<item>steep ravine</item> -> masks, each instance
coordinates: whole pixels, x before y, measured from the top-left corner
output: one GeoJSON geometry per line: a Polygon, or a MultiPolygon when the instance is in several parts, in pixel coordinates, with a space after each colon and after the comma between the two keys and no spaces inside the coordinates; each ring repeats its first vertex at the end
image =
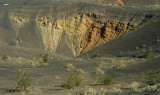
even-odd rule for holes
{"type": "MultiPolygon", "coordinates": [[[[109,19],[103,15],[93,13],[81,12],[80,12],[72,16],[65,19],[59,19],[55,21],[53,16],[45,15],[46,16],[37,17],[36,20],[37,25],[40,27],[41,31],[39,31],[42,37],[42,40],[44,47],[45,50],[49,50],[55,52],[56,52],[57,48],[61,41],[63,36],[62,35],[64,31],[67,36],[68,36],[69,44],[71,45],[70,47],[72,50],[74,54],[72,55],[76,56],[89,50],[93,48],[94,47],[98,46],[127,32],[136,28],[139,24],[146,23],[144,22],[151,18],[150,16],[145,16],[147,15],[141,16],[131,16],[126,19],[126,18],[113,19],[109,19]],[[139,19],[138,21],[136,20],[139,19]]],[[[24,24],[25,23],[29,22],[30,19],[26,17],[27,18],[14,15],[11,15],[10,18],[17,26],[18,27],[22,27],[24,24]]],[[[21,39],[16,38],[19,40],[21,39]]],[[[118,13],[117,17],[119,15],[118,13]]]]}

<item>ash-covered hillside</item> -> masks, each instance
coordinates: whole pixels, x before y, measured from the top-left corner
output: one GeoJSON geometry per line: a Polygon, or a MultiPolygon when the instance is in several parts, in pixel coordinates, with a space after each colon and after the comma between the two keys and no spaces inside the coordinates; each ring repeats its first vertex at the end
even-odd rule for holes
{"type": "Polygon", "coordinates": [[[126,33],[144,25],[150,20],[159,18],[160,9],[156,8],[152,8],[140,7],[142,8],[137,7],[135,8],[127,6],[121,6],[117,7],[113,6],[103,6],[98,3],[94,2],[86,1],[78,1],[80,0],[74,1],[70,0],[66,1],[60,0],[17,0],[9,1],[0,0],[1,4],[0,11],[0,43],[1,47],[4,50],[2,54],[5,54],[7,50],[5,50],[6,45],[11,48],[29,48],[37,50],[37,49],[51,51],[51,52],[65,55],[70,56],[77,56],[93,48],[103,44],[109,41],[126,33]]]}

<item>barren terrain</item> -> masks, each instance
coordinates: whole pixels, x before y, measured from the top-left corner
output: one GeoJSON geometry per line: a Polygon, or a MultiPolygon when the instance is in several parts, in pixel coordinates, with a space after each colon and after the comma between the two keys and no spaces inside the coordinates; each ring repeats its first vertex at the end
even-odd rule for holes
{"type": "MultiPolygon", "coordinates": [[[[0,0],[0,94],[4,95],[80,95],[160,95],[160,6],[160,0],[0,0]],[[22,89],[20,84],[17,84],[17,80],[21,77],[17,77],[18,71],[20,74],[27,72],[25,76],[22,76],[22,81],[19,83],[26,82],[25,77],[29,76],[29,85],[26,89],[22,89]],[[81,79],[84,80],[71,87],[64,83],[72,84],[76,79],[67,80],[74,74],[78,74],[76,72],[80,73],[77,79],[81,79]]],[[[26,84],[22,84],[23,87],[26,84]]]]}

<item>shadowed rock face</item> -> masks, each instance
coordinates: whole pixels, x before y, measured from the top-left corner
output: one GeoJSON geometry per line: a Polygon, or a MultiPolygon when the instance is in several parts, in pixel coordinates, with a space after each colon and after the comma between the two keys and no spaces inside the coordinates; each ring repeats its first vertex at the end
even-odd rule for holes
{"type": "MultiPolygon", "coordinates": [[[[31,6],[27,5],[22,7],[20,6],[4,6],[0,8],[1,13],[0,18],[0,42],[3,42],[3,44],[7,44],[13,46],[28,48],[36,48],[43,49],[62,54],[69,56],[76,56],[104,43],[134,29],[139,26],[142,25],[150,19],[157,15],[157,14],[160,11],[158,10],[139,9],[127,7],[107,7],[103,6],[84,3],[68,3],[62,2],[61,4],[57,3],[54,3],[54,6],[31,6]]],[[[29,2],[26,4],[35,4],[29,2]]],[[[45,1],[48,2],[50,1],[45,1]]]]}

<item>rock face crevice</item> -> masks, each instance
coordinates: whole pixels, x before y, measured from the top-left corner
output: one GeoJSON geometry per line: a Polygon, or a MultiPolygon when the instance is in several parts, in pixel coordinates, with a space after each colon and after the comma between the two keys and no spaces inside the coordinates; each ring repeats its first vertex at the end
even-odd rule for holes
{"type": "Polygon", "coordinates": [[[10,18],[13,23],[14,23],[17,28],[16,31],[17,29],[16,34],[16,42],[15,40],[16,46],[20,46],[21,42],[22,43],[20,39],[19,38],[19,28],[23,26],[23,25],[29,21],[29,19],[27,17],[23,16],[19,16],[14,14],[10,14],[10,18]]]}

